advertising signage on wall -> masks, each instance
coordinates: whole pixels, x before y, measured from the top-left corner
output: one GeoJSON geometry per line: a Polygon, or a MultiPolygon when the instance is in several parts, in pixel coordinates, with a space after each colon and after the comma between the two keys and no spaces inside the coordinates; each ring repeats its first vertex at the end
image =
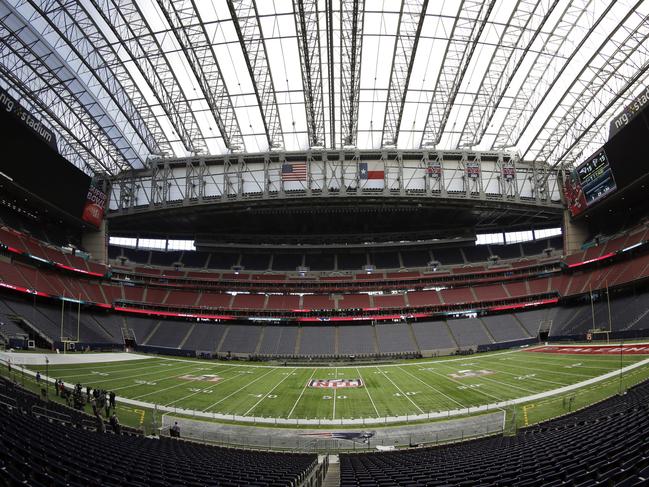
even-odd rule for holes
{"type": "Polygon", "coordinates": [[[624,111],[613,119],[610,124],[609,133],[609,139],[611,138],[630,123],[632,119],[646,107],[649,105],[649,85],[624,109],[624,111]]]}
{"type": "Polygon", "coordinates": [[[0,109],[14,116],[24,125],[29,129],[39,138],[49,145],[53,150],[58,151],[57,146],[56,137],[54,133],[46,127],[28,111],[23,107],[6,91],[0,88],[0,109]]]}
{"type": "Polygon", "coordinates": [[[568,207],[572,216],[575,217],[602,199],[614,192],[617,188],[611,169],[609,161],[605,150],[601,149],[570,173],[565,175],[564,184],[564,193],[568,207]]]}

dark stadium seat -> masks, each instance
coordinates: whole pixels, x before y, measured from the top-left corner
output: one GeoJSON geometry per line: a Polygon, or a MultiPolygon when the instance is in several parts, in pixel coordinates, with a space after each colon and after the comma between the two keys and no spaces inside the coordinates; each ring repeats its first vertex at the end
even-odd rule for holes
{"type": "Polygon", "coordinates": [[[446,446],[380,453],[341,454],[341,486],[436,485],[460,485],[464,486],[483,485],[550,486],[569,485],[580,486],[603,485],[646,485],[649,474],[649,449],[646,439],[649,435],[649,384],[645,382],[621,396],[616,396],[574,414],[525,429],[512,437],[495,437],[446,446]]]}
{"type": "Polygon", "coordinates": [[[328,271],[334,269],[335,261],[335,254],[315,253],[305,253],[305,264],[310,270],[317,271],[328,271]]]}
{"type": "Polygon", "coordinates": [[[317,464],[317,457],[312,454],[259,452],[209,446],[167,438],[153,439],[130,433],[115,436],[112,432],[97,434],[92,425],[86,426],[80,420],[81,414],[63,406],[56,406],[68,413],[77,414],[77,420],[65,423],[32,414],[30,404],[44,404],[36,397],[12,388],[11,392],[3,388],[3,392],[21,397],[19,407],[0,406],[0,481],[3,485],[58,486],[80,487],[91,486],[197,486],[208,485],[231,486],[286,486],[297,485],[317,464]]]}
{"type": "Polygon", "coordinates": [[[365,253],[351,252],[337,253],[337,268],[341,270],[353,270],[358,271],[362,269],[362,267],[368,264],[367,260],[367,256],[365,253]]]}

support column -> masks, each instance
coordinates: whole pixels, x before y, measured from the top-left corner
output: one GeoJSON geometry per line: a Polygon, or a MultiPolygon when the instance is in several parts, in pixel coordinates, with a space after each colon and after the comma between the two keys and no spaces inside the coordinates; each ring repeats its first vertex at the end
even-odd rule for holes
{"type": "Polygon", "coordinates": [[[587,223],[583,221],[572,221],[568,210],[564,208],[563,217],[563,241],[564,243],[563,254],[568,255],[579,252],[583,243],[584,243],[589,234],[587,223]]]}
{"type": "Polygon", "coordinates": [[[91,256],[93,261],[104,264],[108,264],[106,221],[104,218],[101,223],[99,230],[91,229],[85,230],[82,236],[82,244],[84,248],[91,256]]]}

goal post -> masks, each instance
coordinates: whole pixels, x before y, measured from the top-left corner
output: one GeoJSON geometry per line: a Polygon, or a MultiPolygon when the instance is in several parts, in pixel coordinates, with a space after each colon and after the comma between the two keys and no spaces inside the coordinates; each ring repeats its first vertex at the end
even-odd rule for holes
{"type": "Polygon", "coordinates": [[[587,331],[586,340],[589,342],[593,341],[606,340],[607,343],[610,343],[610,336],[611,330],[607,329],[597,328],[592,328],[587,331]]]}
{"type": "Polygon", "coordinates": [[[72,339],[68,337],[62,337],[61,340],[63,352],[64,354],[68,352],[69,351],[73,352],[77,350],[77,346],[75,346],[79,343],[79,339],[72,339]]]}

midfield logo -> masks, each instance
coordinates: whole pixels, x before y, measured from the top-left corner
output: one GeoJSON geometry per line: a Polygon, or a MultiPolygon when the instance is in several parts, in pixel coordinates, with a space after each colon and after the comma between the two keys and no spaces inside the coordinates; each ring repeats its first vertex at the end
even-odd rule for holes
{"type": "Polygon", "coordinates": [[[362,379],[314,379],[309,381],[308,386],[314,388],[331,388],[335,389],[342,388],[355,388],[362,387],[363,383],[362,379]]]}

